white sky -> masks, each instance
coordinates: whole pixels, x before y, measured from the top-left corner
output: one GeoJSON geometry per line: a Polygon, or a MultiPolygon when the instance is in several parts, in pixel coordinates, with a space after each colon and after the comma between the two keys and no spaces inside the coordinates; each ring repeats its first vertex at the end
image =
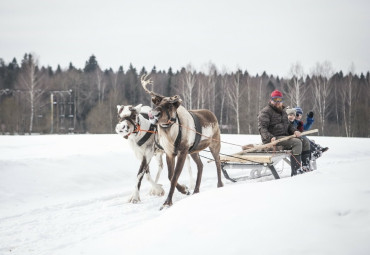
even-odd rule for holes
{"type": "Polygon", "coordinates": [[[158,70],[167,70],[170,66],[176,70],[190,63],[198,70],[203,70],[210,61],[216,64],[220,70],[224,68],[230,71],[240,68],[254,74],[265,71],[269,74],[283,76],[287,75],[292,64],[298,62],[302,64],[307,74],[316,62],[330,61],[336,71],[341,70],[346,73],[353,62],[357,73],[370,71],[370,14],[370,1],[364,0],[281,0],[277,1],[215,0],[137,0],[133,1],[123,0],[87,1],[65,0],[29,0],[0,0],[0,56],[7,64],[15,56],[19,63],[24,54],[30,52],[36,54],[41,65],[55,67],[59,64],[66,69],[71,61],[77,68],[82,68],[90,56],[94,53],[102,69],[111,67],[116,71],[121,64],[126,71],[131,62],[138,69],[145,66],[149,71],[155,64],[158,70]]]}

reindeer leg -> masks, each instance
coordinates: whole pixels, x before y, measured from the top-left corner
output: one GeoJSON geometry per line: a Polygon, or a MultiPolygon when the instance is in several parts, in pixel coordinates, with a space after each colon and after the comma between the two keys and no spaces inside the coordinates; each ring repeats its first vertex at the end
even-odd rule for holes
{"type": "Polygon", "coordinates": [[[199,153],[192,153],[194,154],[190,154],[193,159],[195,162],[197,166],[198,171],[197,174],[196,185],[193,194],[198,193],[199,193],[199,190],[202,176],[203,168],[203,164],[199,156],[199,153]]]}
{"type": "Polygon", "coordinates": [[[159,153],[159,151],[156,156],[156,159],[158,163],[158,169],[155,181],[155,183],[158,183],[159,178],[163,169],[163,161],[162,157],[163,153],[159,153]]]}
{"type": "MultiPolygon", "coordinates": [[[[168,179],[171,181],[173,177],[175,162],[175,158],[174,156],[168,157],[170,156],[166,155],[166,159],[168,168],[168,179]]],[[[189,193],[188,188],[184,185],[182,185],[177,183],[176,186],[177,190],[183,194],[185,194],[189,195],[189,193]]],[[[177,163],[178,165],[178,161],[177,159],[177,163]]]]}
{"type": "Polygon", "coordinates": [[[131,197],[129,198],[128,202],[133,203],[138,203],[140,200],[139,192],[141,184],[142,179],[145,172],[144,170],[147,168],[147,162],[145,157],[143,157],[139,170],[137,176],[137,183],[133,192],[132,193],[131,197]]]}
{"type": "Polygon", "coordinates": [[[149,164],[148,164],[145,171],[146,175],[146,177],[148,181],[152,186],[149,192],[150,195],[163,196],[165,192],[161,184],[156,184],[158,183],[154,182],[150,174],[149,168],[149,164]]]}
{"type": "Polygon", "coordinates": [[[166,159],[168,170],[168,179],[171,180],[173,175],[174,169],[175,159],[172,155],[172,157],[169,157],[166,153],[166,159]]]}
{"type": "MultiPolygon", "coordinates": [[[[187,154],[187,151],[181,151],[183,152],[179,152],[179,154],[177,160],[176,166],[174,174],[171,179],[171,185],[169,193],[167,198],[165,202],[161,208],[162,210],[164,207],[168,207],[172,205],[172,199],[175,187],[176,185],[176,188],[178,184],[177,182],[183,168],[187,154]]],[[[190,194],[188,190],[187,189],[183,190],[185,192],[183,192],[177,188],[178,190],[184,194],[190,194]]]]}
{"type": "Polygon", "coordinates": [[[191,190],[194,190],[195,186],[195,181],[192,174],[191,164],[190,160],[190,156],[188,154],[186,158],[186,163],[189,174],[189,184],[190,182],[189,186],[191,190]]]}
{"type": "MultiPolygon", "coordinates": [[[[217,187],[222,187],[224,186],[222,181],[221,178],[221,167],[219,154],[221,145],[220,145],[219,141],[218,143],[214,143],[209,146],[211,152],[215,160],[217,170],[217,174],[218,182],[217,187]]],[[[218,139],[216,140],[219,140],[219,136],[218,139]]]]}

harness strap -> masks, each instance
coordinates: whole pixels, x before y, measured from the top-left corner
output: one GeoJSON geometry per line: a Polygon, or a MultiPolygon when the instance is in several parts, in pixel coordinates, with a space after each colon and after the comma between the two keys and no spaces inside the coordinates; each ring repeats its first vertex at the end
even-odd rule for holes
{"type": "Polygon", "coordinates": [[[134,131],[131,133],[135,133],[136,132],[137,134],[138,130],[136,123],[129,117],[125,117],[124,119],[130,122],[134,127],[134,131]]]}
{"type": "Polygon", "coordinates": [[[182,130],[180,120],[177,116],[179,127],[178,135],[175,141],[174,148],[175,146],[174,155],[176,155],[178,154],[178,148],[181,141],[182,135],[182,130]]]}
{"type": "Polygon", "coordinates": [[[141,130],[139,125],[139,131],[145,131],[146,133],[137,143],[138,146],[142,146],[150,137],[155,131],[156,127],[156,125],[151,124],[149,130],[141,130]]]}
{"type": "Polygon", "coordinates": [[[164,150],[164,149],[157,141],[156,137],[154,137],[154,140],[155,144],[157,147],[158,148],[162,150],[164,150]]]}
{"type": "Polygon", "coordinates": [[[202,128],[200,124],[199,118],[193,113],[189,111],[189,112],[193,118],[195,124],[196,134],[195,139],[193,144],[189,149],[189,153],[193,152],[197,147],[199,143],[201,138],[202,128]]]}

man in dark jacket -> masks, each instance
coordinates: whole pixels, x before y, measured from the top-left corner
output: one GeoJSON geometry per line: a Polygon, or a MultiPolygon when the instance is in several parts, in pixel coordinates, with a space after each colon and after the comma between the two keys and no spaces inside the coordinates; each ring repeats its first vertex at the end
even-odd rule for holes
{"type": "Polygon", "coordinates": [[[268,105],[259,112],[258,119],[258,127],[262,140],[263,144],[269,143],[281,138],[294,134],[296,137],[276,144],[282,146],[287,150],[292,150],[291,161],[292,176],[307,170],[308,172],[309,166],[310,146],[308,142],[300,138],[301,134],[288,120],[287,114],[285,110],[285,106],[283,104],[283,96],[281,92],[276,90],[271,93],[271,99],[268,105]]]}

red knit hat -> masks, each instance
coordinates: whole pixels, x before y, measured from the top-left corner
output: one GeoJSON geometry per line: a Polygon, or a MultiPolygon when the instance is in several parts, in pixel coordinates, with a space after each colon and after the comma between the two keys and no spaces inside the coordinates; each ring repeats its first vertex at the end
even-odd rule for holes
{"type": "Polygon", "coordinates": [[[271,93],[271,98],[283,98],[283,95],[280,91],[276,90],[271,93]]]}

